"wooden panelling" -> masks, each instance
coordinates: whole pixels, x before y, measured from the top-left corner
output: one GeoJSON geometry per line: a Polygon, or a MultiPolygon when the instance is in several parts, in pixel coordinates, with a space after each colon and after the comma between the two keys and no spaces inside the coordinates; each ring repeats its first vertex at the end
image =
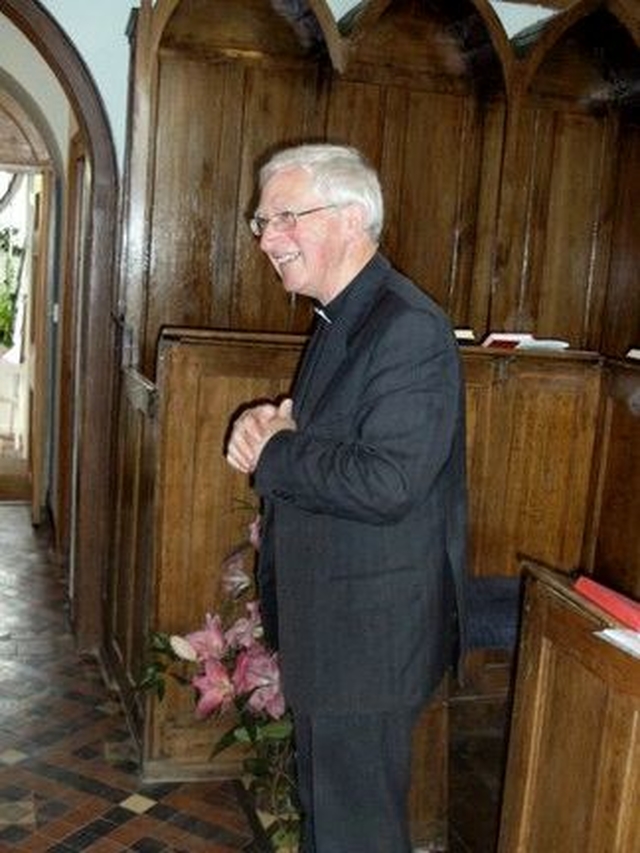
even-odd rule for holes
{"type": "MultiPolygon", "coordinates": [[[[399,170],[398,207],[388,209],[389,220],[400,224],[395,230],[395,244],[388,248],[396,263],[447,310],[465,302],[470,289],[468,256],[473,250],[477,201],[477,159],[473,176],[469,177],[465,170],[465,152],[477,139],[473,108],[464,99],[454,96],[413,92],[407,95],[402,113],[404,117],[403,147],[394,153],[399,170]],[[461,280],[463,270],[467,280],[461,280]],[[466,189],[469,181],[472,192],[466,189]]],[[[467,317],[461,319],[461,324],[466,324],[467,317]]]]}
{"type": "Polygon", "coordinates": [[[530,258],[526,260],[521,287],[529,291],[527,303],[537,334],[541,337],[557,337],[570,341],[575,348],[598,349],[611,233],[612,177],[615,166],[615,137],[611,123],[582,116],[555,112],[546,116],[547,131],[537,140],[535,173],[532,178],[531,224],[528,236],[530,258]]]}
{"type": "Polygon", "coordinates": [[[112,554],[112,569],[106,589],[108,657],[134,724],[140,726],[144,699],[136,693],[136,683],[142,669],[147,648],[148,610],[154,542],[153,529],[155,446],[155,411],[156,391],[154,386],[134,370],[125,370],[122,375],[119,405],[119,432],[122,436],[117,461],[115,500],[118,508],[112,554]]]}
{"type": "MultiPolygon", "coordinates": [[[[159,415],[153,522],[155,558],[152,564],[126,533],[144,542],[137,507],[135,420],[131,430],[132,457],[122,466],[126,476],[121,489],[122,516],[131,526],[120,534],[120,587],[114,591],[114,636],[121,647],[134,629],[141,640],[140,615],[131,614],[132,585],[137,572],[146,571],[153,591],[152,624],[169,631],[186,631],[203,619],[203,607],[216,608],[218,571],[225,555],[244,537],[248,513],[233,509],[253,500],[245,480],[227,467],[222,457],[223,440],[231,411],[248,399],[273,396],[285,389],[294,370],[298,349],[287,337],[278,358],[264,358],[264,350],[243,335],[184,332],[179,337],[167,332],[161,350],[158,375],[161,405],[159,415]]],[[[512,575],[518,573],[518,553],[527,553],[571,571],[581,563],[582,541],[586,524],[599,411],[601,379],[598,360],[582,356],[550,357],[473,349],[463,351],[467,388],[468,459],[471,529],[470,570],[474,575],[512,575]]],[[[168,732],[165,721],[155,733],[149,760],[153,763],[168,739],[176,753],[162,759],[180,762],[188,734],[190,705],[178,694],[172,701],[183,711],[183,737],[168,732]]],[[[163,721],[171,702],[158,711],[163,721]]]]}
{"type": "Polygon", "coordinates": [[[520,651],[499,844],[499,853],[530,853],[602,851],[621,853],[637,849],[640,842],[640,812],[637,807],[640,788],[640,661],[593,636],[596,630],[616,624],[572,592],[569,585],[543,569],[530,569],[536,573],[528,578],[523,633],[520,651]]]}
{"type": "Polygon", "coordinates": [[[517,357],[466,350],[464,356],[468,394],[468,441],[471,541],[471,569],[474,575],[513,575],[519,573],[518,554],[526,554],[569,571],[581,565],[584,530],[588,516],[593,460],[598,424],[601,378],[598,360],[587,357],[550,357],[522,354],[517,357]]]}
{"type": "MultiPolygon", "coordinates": [[[[476,566],[486,548],[485,541],[488,534],[482,526],[483,517],[489,510],[484,507],[496,501],[496,496],[491,500],[487,486],[491,476],[490,466],[493,462],[491,454],[492,443],[488,439],[500,418],[496,416],[496,393],[500,390],[498,362],[469,350],[464,352],[463,364],[465,373],[466,401],[467,467],[470,532],[469,553],[470,568],[476,566]]],[[[490,570],[488,574],[497,574],[497,568],[495,572],[490,570]]],[[[499,435],[504,436],[504,426],[499,435]]]]}
{"type": "MultiPolygon", "coordinates": [[[[159,350],[158,379],[158,419],[157,462],[154,501],[154,560],[150,572],[150,587],[148,628],[182,634],[200,627],[207,612],[215,613],[221,602],[220,576],[223,559],[248,536],[248,525],[258,510],[246,477],[231,469],[223,457],[224,441],[232,413],[249,400],[279,396],[287,390],[300,354],[300,338],[248,337],[210,333],[199,336],[174,330],[164,333],[159,350]]],[[[149,777],[168,775],[196,776],[203,772],[230,772],[230,758],[225,754],[219,761],[209,764],[211,745],[227,723],[203,725],[194,719],[190,692],[171,685],[163,703],[150,702],[145,724],[144,773],[149,777]]]]}
{"type": "Polygon", "coordinates": [[[398,103],[385,98],[397,93],[386,93],[381,87],[370,82],[363,82],[337,78],[332,83],[327,105],[326,133],[328,140],[339,140],[350,139],[350,144],[366,152],[372,162],[379,162],[382,156],[386,129],[390,123],[395,128],[398,122],[387,122],[387,116],[404,110],[406,106],[405,102],[398,103]]]}
{"type": "Polygon", "coordinates": [[[600,487],[596,498],[598,506],[596,545],[591,569],[600,581],[640,600],[640,483],[640,365],[611,364],[608,370],[600,487]]]}
{"type": "MultiPolygon", "coordinates": [[[[598,349],[604,341],[617,355],[640,330],[638,301],[632,294],[632,276],[639,263],[632,189],[621,208],[616,199],[636,180],[639,141],[617,110],[593,105],[609,85],[601,70],[609,52],[621,48],[627,63],[630,39],[610,15],[586,17],[558,37],[537,67],[504,65],[502,86],[488,32],[472,4],[419,4],[402,0],[387,4],[350,46],[349,60],[340,75],[331,70],[326,55],[301,49],[292,27],[267,4],[191,1],[178,4],[160,40],[157,85],[153,73],[141,84],[152,88],[156,109],[148,145],[155,161],[150,199],[149,269],[144,329],[135,329],[142,339],[144,372],[152,374],[158,332],[166,323],[273,332],[307,332],[309,309],[285,295],[245,227],[256,200],[255,178],[258,166],[273,148],[303,140],[327,139],[358,145],[380,170],[387,202],[387,224],[382,244],[393,260],[441,303],[458,326],[471,326],[480,338],[490,330],[530,330],[541,336],[567,338],[574,348],[598,349]],[[632,181],[618,185],[620,138],[632,181]],[[634,303],[631,312],[619,311],[625,300],[634,303]],[[611,43],[599,44],[600,30],[611,43]]],[[[562,15],[546,27],[562,29],[562,15]]]]}
{"type": "Polygon", "coordinates": [[[307,331],[310,315],[308,306],[298,306],[284,293],[268,261],[259,252],[247,224],[255,204],[256,163],[267,147],[288,136],[291,140],[313,134],[315,87],[315,74],[297,77],[297,84],[282,85],[287,73],[274,70],[243,69],[239,64],[206,65],[168,57],[161,66],[155,189],[151,238],[151,261],[145,363],[147,372],[153,374],[152,360],[160,330],[166,324],[290,331],[307,331]],[[192,122],[194,102],[204,106],[197,123],[192,122]],[[244,114],[233,107],[243,98],[247,107],[244,114]]]}
{"type": "Polygon", "coordinates": [[[490,327],[495,330],[532,331],[540,337],[556,337],[569,341],[574,348],[596,348],[600,340],[612,222],[612,192],[615,181],[615,126],[608,120],[546,109],[524,108],[518,123],[511,124],[511,132],[516,135],[507,151],[508,161],[505,166],[510,180],[503,191],[496,270],[497,279],[492,297],[490,327]]]}
{"type": "Polygon", "coordinates": [[[238,232],[233,290],[232,328],[248,330],[285,332],[307,332],[310,324],[310,307],[305,300],[298,300],[285,294],[270,264],[260,251],[248,228],[248,222],[257,202],[257,169],[274,148],[320,136],[324,121],[324,103],[317,67],[311,66],[292,75],[288,70],[248,70],[244,95],[244,113],[241,143],[237,144],[241,164],[239,214],[241,225],[238,232]]]}
{"type": "MultiPolygon", "coordinates": [[[[238,134],[238,115],[228,107],[242,96],[243,80],[241,69],[229,65],[215,66],[183,60],[164,59],[161,63],[158,102],[158,124],[156,140],[156,164],[151,241],[151,270],[149,294],[149,341],[155,350],[158,328],[167,322],[195,324],[211,312],[212,252],[213,233],[233,245],[235,222],[229,227],[223,211],[237,208],[237,170],[226,174],[219,170],[219,156],[225,153],[224,141],[238,134]],[[198,122],[193,121],[193,103],[209,106],[198,110],[198,122]]],[[[232,271],[226,268],[227,277],[232,271]]]]}
{"type": "Polygon", "coordinates": [[[250,60],[265,55],[302,57],[305,51],[296,37],[292,27],[263,0],[214,0],[183,0],[177,7],[162,35],[162,49],[176,51],[193,56],[207,57],[215,60],[225,56],[244,55],[250,60]]]}
{"type": "Polygon", "coordinates": [[[629,348],[640,344],[640,303],[638,283],[640,240],[640,206],[637,201],[640,196],[640,125],[626,126],[623,130],[617,156],[618,163],[615,220],[610,259],[610,279],[603,319],[603,332],[600,347],[602,351],[614,355],[623,356],[629,348]]]}
{"type": "MultiPolygon", "coordinates": [[[[383,14],[367,28],[365,37],[360,36],[354,44],[346,74],[365,77],[382,85],[396,85],[413,89],[427,89],[433,91],[469,91],[472,84],[467,63],[464,57],[453,25],[456,19],[448,16],[450,4],[441,4],[441,9],[425,9],[425,5],[414,0],[396,0],[388,5],[383,14]],[[383,56],[387,61],[381,62],[383,56]]],[[[468,6],[463,12],[473,13],[468,6]]],[[[458,3],[457,12],[461,14],[461,7],[458,3]]]]}

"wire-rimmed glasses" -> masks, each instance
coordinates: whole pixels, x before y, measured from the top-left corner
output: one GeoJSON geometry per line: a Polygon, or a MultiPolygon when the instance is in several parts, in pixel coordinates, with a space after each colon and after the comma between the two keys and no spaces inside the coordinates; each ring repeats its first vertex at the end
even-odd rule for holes
{"type": "Polygon", "coordinates": [[[270,225],[275,232],[280,233],[289,231],[296,227],[299,218],[305,216],[328,209],[334,208],[338,205],[332,204],[328,204],[321,206],[315,207],[299,211],[285,210],[275,213],[269,217],[258,214],[254,215],[249,222],[250,228],[255,237],[261,237],[270,225]]]}

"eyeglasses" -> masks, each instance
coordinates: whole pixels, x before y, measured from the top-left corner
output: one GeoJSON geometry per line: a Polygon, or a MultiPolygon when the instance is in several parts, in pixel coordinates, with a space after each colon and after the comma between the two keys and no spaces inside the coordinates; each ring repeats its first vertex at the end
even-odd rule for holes
{"type": "Polygon", "coordinates": [[[318,212],[336,207],[338,205],[332,204],[316,207],[299,211],[286,210],[276,213],[272,216],[268,217],[257,214],[250,220],[249,225],[252,232],[256,237],[261,237],[270,225],[276,233],[283,233],[294,229],[299,218],[305,216],[318,212]]]}

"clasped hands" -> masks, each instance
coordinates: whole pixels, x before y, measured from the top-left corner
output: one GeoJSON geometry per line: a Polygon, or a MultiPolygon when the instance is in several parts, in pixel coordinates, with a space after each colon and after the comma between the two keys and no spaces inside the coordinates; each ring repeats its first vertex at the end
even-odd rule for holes
{"type": "Polygon", "coordinates": [[[279,405],[268,403],[261,403],[243,411],[234,422],[227,446],[226,459],[231,466],[242,473],[249,474],[255,470],[264,447],[273,435],[282,430],[296,430],[296,424],[292,416],[293,401],[286,397],[279,405]]]}

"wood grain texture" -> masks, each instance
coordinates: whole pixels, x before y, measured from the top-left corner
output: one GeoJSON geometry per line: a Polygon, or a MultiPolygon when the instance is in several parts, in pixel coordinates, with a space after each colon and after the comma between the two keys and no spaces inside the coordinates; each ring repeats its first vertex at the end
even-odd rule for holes
{"type": "Polygon", "coordinates": [[[529,565],[523,633],[520,649],[499,844],[499,853],[538,853],[555,850],[577,853],[587,850],[621,853],[636,849],[640,841],[640,814],[638,810],[640,741],[640,661],[593,636],[596,630],[616,624],[571,591],[569,583],[549,571],[529,565]]]}

